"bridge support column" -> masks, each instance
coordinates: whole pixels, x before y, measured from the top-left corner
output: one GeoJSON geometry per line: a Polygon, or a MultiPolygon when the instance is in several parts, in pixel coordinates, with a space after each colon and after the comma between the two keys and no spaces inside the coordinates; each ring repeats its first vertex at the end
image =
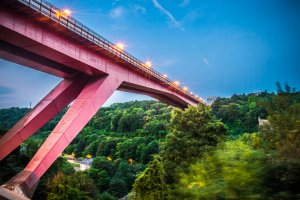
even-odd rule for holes
{"type": "Polygon", "coordinates": [[[71,103],[79,94],[82,89],[86,83],[86,80],[82,79],[80,80],[63,80],[46,96],[27,114],[12,128],[0,139],[0,161],[4,158],[22,143],[28,139],[31,136],[39,129],[50,120],[65,107],[71,103]]]}
{"type": "Polygon", "coordinates": [[[76,136],[84,127],[88,122],[101,107],[111,95],[120,85],[119,81],[110,76],[91,79],[87,84],[60,121],[26,167],[18,174],[2,186],[27,198],[31,198],[36,187],[41,177],[51,165],[76,136]]]}

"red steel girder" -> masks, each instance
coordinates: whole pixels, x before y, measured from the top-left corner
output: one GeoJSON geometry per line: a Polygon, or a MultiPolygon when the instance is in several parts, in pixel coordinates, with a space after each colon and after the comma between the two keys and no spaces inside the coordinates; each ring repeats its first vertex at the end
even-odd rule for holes
{"type": "Polygon", "coordinates": [[[122,83],[110,75],[105,77],[91,78],[87,84],[54,129],[40,148],[26,167],[18,174],[5,184],[2,186],[22,196],[31,197],[41,177],[56,159],[61,155],[63,151],[71,142],[106,101],[120,85],[122,83]]]}
{"type": "Polygon", "coordinates": [[[4,158],[22,143],[26,140],[64,108],[72,102],[79,94],[82,89],[86,83],[86,81],[83,77],[79,79],[69,80],[63,80],[47,95],[27,114],[12,128],[0,139],[0,161],[4,158]]]}

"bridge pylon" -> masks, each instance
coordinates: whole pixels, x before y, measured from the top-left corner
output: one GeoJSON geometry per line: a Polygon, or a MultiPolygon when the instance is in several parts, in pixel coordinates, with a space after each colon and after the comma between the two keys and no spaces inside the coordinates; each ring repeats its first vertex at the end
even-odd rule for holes
{"type": "MultiPolygon", "coordinates": [[[[64,150],[84,127],[88,122],[102,106],[118,87],[120,86],[121,82],[117,79],[110,75],[99,77],[93,77],[87,80],[83,78],[78,80],[78,84],[73,83],[74,82],[63,81],[51,92],[43,100],[49,96],[58,93],[60,94],[69,93],[73,95],[79,91],[73,91],[72,89],[66,90],[65,84],[72,88],[72,84],[77,85],[77,89],[84,85],[81,89],[79,94],[63,117],[51,133],[25,168],[18,174],[2,186],[4,188],[12,191],[22,197],[31,198],[41,177],[56,159],[61,155],[64,150]]],[[[35,121],[38,114],[34,117],[25,116],[17,125],[22,127],[23,123],[34,126],[28,130],[35,130],[37,125],[31,122],[35,121]]],[[[7,140],[8,136],[4,136],[6,141],[5,146],[15,146],[20,143],[20,139],[7,140]]],[[[54,98],[50,101],[56,101],[54,105],[60,105],[61,111],[68,100],[59,101],[59,98],[54,98]]],[[[21,137],[20,132],[14,130],[15,136],[16,138],[21,137]]],[[[57,109],[52,110],[52,115],[59,110],[57,109]]],[[[14,132],[10,131],[6,134],[10,135],[14,132]]],[[[4,145],[0,147],[1,152],[4,147],[4,145]]],[[[68,101],[72,101],[70,96],[68,101]]],[[[25,135],[28,139],[29,134],[25,135]]],[[[36,108],[40,108],[39,104],[36,108]]],[[[44,119],[43,124],[46,123],[44,119]]],[[[48,121],[51,119],[49,116],[48,121]]],[[[43,113],[48,113],[44,111],[43,113]]]]}

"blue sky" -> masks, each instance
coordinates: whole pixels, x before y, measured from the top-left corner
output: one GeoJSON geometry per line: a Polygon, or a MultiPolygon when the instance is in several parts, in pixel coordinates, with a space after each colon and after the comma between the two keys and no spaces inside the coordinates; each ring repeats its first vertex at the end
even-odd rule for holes
{"type": "MultiPolygon", "coordinates": [[[[162,73],[166,73],[171,79],[180,81],[182,85],[186,86],[195,93],[202,97],[212,96],[230,96],[235,93],[247,93],[265,90],[272,91],[276,89],[275,82],[287,82],[293,87],[300,88],[300,38],[300,1],[294,0],[114,0],[90,0],[86,1],[74,0],[50,0],[50,2],[60,8],[68,8],[72,10],[72,16],[113,42],[121,41],[125,43],[127,51],[142,60],[151,60],[155,69],[162,73]]],[[[0,60],[0,107],[29,106],[29,101],[34,105],[52,88],[60,81],[58,78],[0,60]]],[[[133,94],[118,92],[111,97],[106,105],[116,102],[120,102],[138,99],[150,99],[144,96],[133,94]]]]}

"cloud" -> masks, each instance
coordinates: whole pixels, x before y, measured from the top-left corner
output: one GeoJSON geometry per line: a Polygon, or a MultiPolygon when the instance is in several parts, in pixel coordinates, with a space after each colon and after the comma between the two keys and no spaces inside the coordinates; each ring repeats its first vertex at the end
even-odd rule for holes
{"type": "Polygon", "coordinates": [[[177,21],[173,15],[166,9],[156,0],[153,0],[153,2],[154,6],[160,10],[163,14],[167,16],[167,17],[170,21],[173,26],[182,30],[184,30],[184,29],[179,21],[177,21]]]}
{"type": "Polygon", "coordinates": [[[210,65],[208,61],[204,56],[202,60],[207,66],[211,66],[210,65]]]}
{"type": "Polygon", "coordinates": [[[122,7],[116,7],[114,8],[110,11],[109,16],[113,19],[122,18],[120,17],[124,16],[126,10],[122,7]]]}
{"type": "Polygon", "coordinates": [[[5,86],[0,86],[0,95],[5,95],[13,93],[15,90],[13,88],[5,86]]]}
{"type": "Polygon", "coordinates": [[[202,15],[204,14],[200,12],[199,8],[198,8],[196,9],[195,9],[186,14],[182,20],[180,21],[182,25],[183,24],[188,23],[188,22],[192,22],[199,18],[200,17],[204,16],[202,15]]]}
{"type": "Polygon", "coordinates": [[[148,13],[147,12],[145,8],[143,6],[139,5],[134,5],[134,10],[139,13],[144,14],[148,13]]]}
{"type": "Polygon", "coordinates": [[[185,7],[189,5],[190,1],[191,0],[183,0],[180,5],[180,7],[185,7]]]}

